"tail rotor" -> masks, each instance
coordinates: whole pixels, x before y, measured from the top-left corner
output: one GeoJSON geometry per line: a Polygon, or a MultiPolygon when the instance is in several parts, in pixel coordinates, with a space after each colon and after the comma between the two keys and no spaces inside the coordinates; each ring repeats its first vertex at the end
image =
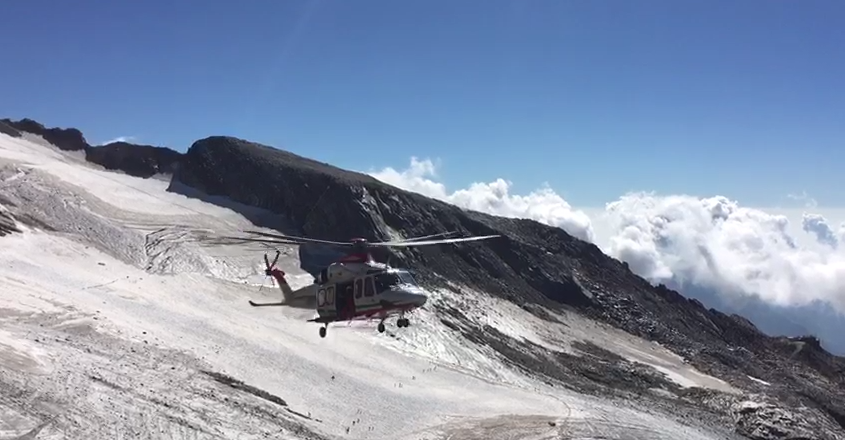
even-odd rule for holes
{"type": "Polygon", "coordinates": [[[275,266],[280,256],[280,251],[276,250],[276,254],[272,264],[270,263],[266,253],[264,255],[264,259],[266,267],[265,274],[269,276],[271,275],[272,270],[275,266]]]}
{"type": "Polygon", "coordinates": [[[272,272],[275,266],[279,259],[280,255],[280,251],[277,250],[275,257],[272,263],[270,263],[266,252],[263,257],[265,264],[265,275],[270,278],[271,284],[275,289],[276,285],[275,279],[272,275],[272,272]]]}

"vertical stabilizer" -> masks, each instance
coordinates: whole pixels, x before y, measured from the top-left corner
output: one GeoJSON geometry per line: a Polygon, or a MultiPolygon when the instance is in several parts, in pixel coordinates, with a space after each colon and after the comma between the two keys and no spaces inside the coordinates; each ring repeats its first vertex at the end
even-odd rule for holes
{"type": "Polygon", "coordinates": [[[277,268],[275,268],[270,271],[270,275],[275,279],[278,284],[280,289],[282,292],[285,304],[292,304],[294,297],[294,293],[292,289],[285,279],[285,273],[277,268]]]}

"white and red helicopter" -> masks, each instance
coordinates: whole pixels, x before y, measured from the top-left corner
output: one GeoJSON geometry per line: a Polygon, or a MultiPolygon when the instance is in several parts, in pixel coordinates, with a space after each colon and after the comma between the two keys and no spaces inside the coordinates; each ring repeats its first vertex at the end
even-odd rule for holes
{"type": "Polygon", "coordinates": [[[393,315],[398,315],[397,327],[407,327],[411,324],[405,314],[424,305],[428,298],[427,292],[420,287],[408,270],[392,267],[387,264],[376,262],[369,251],[370,247],[405,247],[468,242],[495,238],[499,235],[436,239],[454,233],[443,233],[397,241],[368,243],[364,238],[355,238],[347,242],[332,241],[253,231],[243,231],[254,237],[223,237],[227,239],[245,242],[258,242],[268,244],[317,244],[351,248],[350,252],[323,268],[315,275],[313,283],[294,291],[286,280],[284,272],[276,267],[280,254],[278,250],[272,263],[264,254],[265,274],[276,280],[283,296],[283,302],[257,303],[250,300],[252,306],[286,306],[316,310],[318,316],[307,321],[323,324],[319,331],[320,337],[325,337],[329,323],[335,322],[379,318],[378,332],[385,332],[384,320],[393,315]]]}

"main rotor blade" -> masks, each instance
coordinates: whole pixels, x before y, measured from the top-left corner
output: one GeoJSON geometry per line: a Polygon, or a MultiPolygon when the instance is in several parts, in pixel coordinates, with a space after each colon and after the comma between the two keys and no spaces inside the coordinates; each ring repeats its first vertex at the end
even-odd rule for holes
{"type": "Polygon", "coordinates": [[[222,236],[208,239],[203,241],[210,242],[216,242],[216,244],[224,245],[229,244],[241,244],[250,242],[261,243],[280,244],[297,245],[302,244],[298,242],[272,239],[266,239],[242,237],[222,236]]]}
{"type": "Polygon", "coordinates": [[[277,234],[267,233],[256,231],[243,231],[248,234],[252,234],[282,240],[287,240],[297,242],[308,242],[312,243],[333,245],[340,246],[351,246],[351,242],[340,242],[307,238],[302,237],[290,236],[281,234],[277,234]]]}
{"type": "Polygon", "coordinates": [[[416,242],[429,239],[457,234],[457,231],[451,231],[423,236],[407,238],[402,240],[391,241],[381,242],[367,243],[370,245],[378,246],[384,243],[389,243],[412,242],[416,242]]]}
{"type": "Polygon", "coordinates": [[[443,237],[455,234],[458,232],[456,231],[450,231],[448,232],[438,233],[425,236],[414,237],[405,239],[400,241],[407,242],[415,242],[423,240],[426,240],[438,237],[443,237]]]}
{"type": "Polygon", "coordinates": [[[415,241],[410,242],[406,241],[387,242],[375,243],[370,243],[370,246],[389,247],[405,247],[420,246],[440,244],[454,243],[476,241],[500,237],[500,235],[491,235],[487,236],[465,237],[437,240],[415,241]]]}

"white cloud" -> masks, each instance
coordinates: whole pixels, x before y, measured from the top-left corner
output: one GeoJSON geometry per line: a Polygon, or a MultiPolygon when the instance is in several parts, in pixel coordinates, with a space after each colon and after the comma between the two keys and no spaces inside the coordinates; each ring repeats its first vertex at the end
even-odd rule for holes
{"type": "Polygon", "coordinates": [[[463,208],[497,215],[505,217],[533,219],[546,224],[560,227],[572,235],[593,242],[594,236],[590,219],[583,211],[575,210],[560,196],[547,186],[538,189],[526,195],[510,194],[511,182],[500,178],[488,183],[473,183],[468,188],[455,191],[450,193],[443,184],[436,181],[438,163],[428,159],[422,160],[412,156],[409,168],[401,171],[389,167],[382,170],[368,172],[374,177],[391,185],[451,203],[463,208]]]}
{"type": "MultiPolygon", "coordinates": [[[[601,210],[589,210],[593,219],[582,210],[576,210],[550,188],[544,187],[525,195],[510,194],[511,183],[501,179],[486,183],[474,183],[467,188],[450,192],[437,179],[437,162],[412,158],[410,168],[400,171],[389,167],[369,174],[387,183],[467,208],[503,216],[529,218],[562,228],[573,235],[596,242],[606,253],[628,263],[632,271],[654,282],[673,280],[716,289],[726,295],[755,295],[770,303],[781,305],[803,305],[818,300],[828,301],[845,314],[845,246],[833,247],[830,243],[845,240],[845,223],[835,234],[827,218],[817,213],[801,213],[790,215],[741,206],[738,202],[719,196],[704,198],[682,195],[663,196],[650,193],[632,193],[621,197],[601,210]]],[[[789,196],[804,202],[805,210],[818,211],[816,202],[805,194],[789,196]]]]}
{"type": "MultiPolygon", "coordinates": [[[[745,207],[724,197],[660,196],[648,192],[627,195],[607,205],[604,215],[611,232],[607,252],[628,263],[632,270],[654,281],[674,279],[716,289],[724,293],[756,295],[769,302],[780,305],[803,305],[818,299],[828,301],[845,313],[845,254],[829,246],[800,246],[796,237],[789,232],[790,220],[785,216],[745,207]]],[[[823,216],[805,214],[804,230],[816,234],[828,223],[823,216]]]]}
{"type": "Polygon", "coordinates": [[[834,248],[838,246],[839,239],[836,234],[828,223],[825,217],[818,214],[812,214],[806,213],[803,215],[802,226],[804,231],[814,234],[819,242],[834,248]]]}

